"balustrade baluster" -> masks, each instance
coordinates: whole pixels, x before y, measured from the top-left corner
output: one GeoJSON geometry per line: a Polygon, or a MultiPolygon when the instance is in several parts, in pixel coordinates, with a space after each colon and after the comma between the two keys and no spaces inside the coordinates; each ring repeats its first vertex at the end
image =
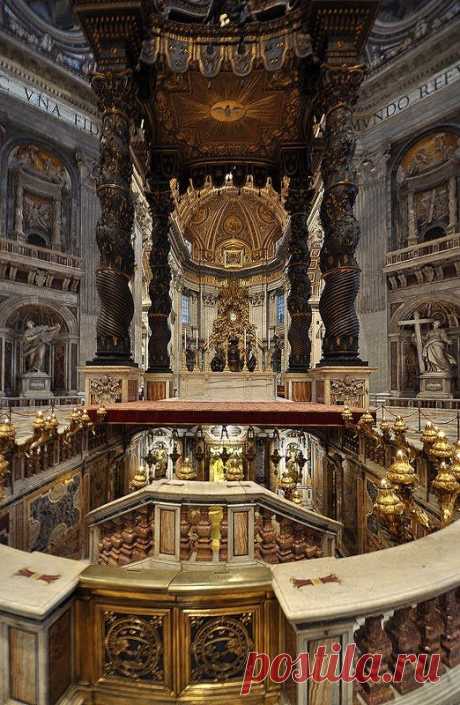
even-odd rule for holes
{"type": "Polygon", "coordinates": [[[222,508],[223,513],[220,528],[219,556],[220,561],[228,561],[228,511],[226,506],[222,508]]]}
{"type": "Polygon", "coordinates": [[[261,551],[261,540],[262,542],[261,532],[263,523],[261,514],[259,510],[256,510],[255,514],[254,539],[254,556],[256,560],[262,560],[261,551]]]}
{"type": "Polygon", "coordinates": [[[133,560],[136,561],[141,560],[149,556],[153,547],[153,533],[152,518],[153,514],[148,506],[144,505],[136,511],[135,530],[136,537],[133,548],[133,560]]]}
{"type": "MultiPolygon", "coordinates": [[[[381,655],[382,659],[380,671],[381,674],[388,672],[392,653],[392,644],[391,640],[383,628],[382,623],[383,615],[366,618],[365,623],[360,629],[355,632],[355,639],[361,654],[374,654],[381,655]]],[[[380,705],[394,699],[394,692],[390,686],[381,680],[377,683],[369,681],[361,684],[360,693],[362,697],[368,705],[380,705]]]]}
{"type": "Polygon", "coordinates": [[[107,521],[102,527],[102,540],[100,541],[99,556],[98,563],[108,565],[110,561],[110,557],[112,546],[112,542],[111,537],[114,530],[114,525],[112,521],[107,521]]]}
{"type": "Polygon", "coordinates": [[[291,520],[281,516],[277,518],[279,525],[279,531],[276,539],[277,543],[277,553],[279,562],[282,563],[289,562],[294,560],[293,545],[294,541],[293,530],[293,525],[291,520]]]}
{"type": "Polygon", "coordinates": [[[121,522],[119,518],[113,520],[114,526],[114,530],[111,537],[111,548],[109,560],[109,564],[114,565],[119,565],[121,547],[123,542],[123,539],[121,533],[121,522]]]}
{"type": "Polygon", "coordinates": [[[309,559],[322,557],[322,551],[319,547],[315,542],[311,531],[309,528],[305,528],[304,534],[305,538],[305,558],[309,559]]]}
{"type": "MultiPolygon", "coordinates": [[[[444,625],[439,608],[439,603],[437,599],[433,599],[422,603],[418,605],[417,612],[418,618],[417,622],[421,632],[422,641],[420,649],[430,657],[434,654],[441,654],[441,638],[444,631],[444,625]]],[[[438,672],[441,673],[445,672],[445,668],[441,663],[438,672]]]]}
{"type": "Polygon", "coordinates": [[[260,552],[263,560],[267,563],[278,563],[277,547],[275,541],[275,535],[276,537],[275,529],[273,525],[273,516],[271,511],[266,509],[261,509],[260,512],[262,519],[262,527],[260,532],[262,540],[260,546],[260,552]]]}
{"type": "MultiPolygon", "coordinates": [[[[396,611],[394,615],[389,621],[386,626],[386,631],[392,642],[393,649],[391,659],[392,667],[394,668],[400,654],[419,654],[421,643],[421,635],[415,623],[412,608],[406,607],[396,611]]],[[[412,691],[421,686],[415,679],[415,665],[408,662],[405,665],[403,677],[400,683],[394,683],[394,686],[400,694],[404,695],[412,691]]]]}
{"type": "Polygon", "coordinates": [[[305,543],[305,535],[304,526],[297,522],[293,524],[294,538],[293,543],[293,547],[294,561],[303,560],[305,557],[306,544],[305,543]]]}
{"type": "Polygon", "coordinates": [[[189,510],[185,507],[181,507],[180,534],[180,560],[189,560],[191,556],[192,552],[192,543],[190,535],[191,527],[191,522],[189,510]]]}
{"type": "Polygon", "coordinates": [[[211,523],[209,517],[209,507],[202,507],[200,510],[200,518],[196,528],[198,536],[196,547],[196,561],[211,561],[213,556],[212,547],[211,531],[212,529],[211,523]]]}
{"type": "Polygon", "coordinates": [[[460,602],[455,591],[451,591],[440,597],[441,612],[444,622],[444,633],[441,639],[443,661],[448,667],[452,668],[460,664],[460,602]]]}
{"type": "Polygon", "coordinates": [[[122,531],[121,529],[122,543],[120,549],[119,565],[125,565],[131,563],[133,559],[134,544],[136,536],[134,525],[134,514],[131,512],[121,518],[122,525],[121,523],[122,531]]]}

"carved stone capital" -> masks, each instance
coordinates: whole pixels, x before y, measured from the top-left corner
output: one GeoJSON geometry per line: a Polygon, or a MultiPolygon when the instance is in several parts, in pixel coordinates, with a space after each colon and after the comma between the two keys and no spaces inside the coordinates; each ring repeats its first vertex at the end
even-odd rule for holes
{"type": "Polygon", "coordinates": [[[116,111],[124,114],[127,118],[132,119],[137,113],[137,87],[133,79],[133,71],[128,69],[118,71],[96,72],[91,75],[91,85],[96,95],[99,110],[103,115],[108,111],[116,111]]]}
{"type": "Polygon", "coordinates": [[[319,103],[321,110],[326,114],[332,110],[341,107],[345,107],[351,110],[355,105],[358,99],[361,85],[365,77],[367,70],[365,64],[350,65],[341,65],[323,64],[321,68],[321,79],[319,103]]]}

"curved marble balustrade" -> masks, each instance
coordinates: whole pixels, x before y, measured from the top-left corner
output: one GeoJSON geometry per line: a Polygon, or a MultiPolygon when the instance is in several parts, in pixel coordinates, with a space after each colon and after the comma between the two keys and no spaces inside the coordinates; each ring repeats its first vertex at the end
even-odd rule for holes
{"type": "Polygon", "coordinates": [[[268,683],[257,685],[249,699],[240,696],[242,665],[249,650],[264,650],[273,655],[280,651],[313,653],[319,645],[356,643],[361,651],[384,654],[384,664],[391,669],[399,653],[442,653],[443,673],[439,684],[417,687],[410,668],[397,690],[386,684],[363,686],[355,692],[352,684],[339,683],[329,686],[305,684],[285,687],[284,702],[312,705],[399,703],[406,705],[457,705],[460,686],[460,555],[457,549],[460,538],[460,522],[417,541],[391,549],[343,559],[328,558],[269,566],[209,563],[207,572],[192,563],[170,565],[153,561],[149,570],[101,566],[0,547],[1,582],[0,589],[0,663],[10,676],[0,678],[0,704],[11,700],[48,705],[55,705],[64,693],[61,703],[155,704],[208,701],[218,703],[281,703],[278,687],[268,683]]]}
{"type": "Polygon", "coordinates": [[[126,565],[150,558],[171,562],[188,561],[230,561],[242,563],[259,560],[272,564],[334,555],[342,527],[340,523],[278,496],[254,482],[207,482],[172,480],[159,480],[134,493],[96,509],[88,515],[91,561],[95,563],[110,565],[126,565]]]}

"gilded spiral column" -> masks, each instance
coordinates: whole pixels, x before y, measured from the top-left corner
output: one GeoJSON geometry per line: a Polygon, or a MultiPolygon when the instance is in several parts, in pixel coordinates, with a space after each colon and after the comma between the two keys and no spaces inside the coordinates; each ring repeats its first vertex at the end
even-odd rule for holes
{"type": "Polygon", "coordinates": [[[289,290],[287,300],[287,306],[290,316],[290,324],[288,332],[288,338],[290,346],[289,365],[288,372],[298,372],[302,373],[308,371],[310,365],[311,343],[309,335],[312,317],[311,307],[309,302],[311,295],[311,285],[308,274],[308,270],[310,263],[310,254],[308,244],[308,238],[307,219],[311,204],[312,194],[309,177],[293,176],[290,181],[285,207],[290,216],[290,223],[291,235],[289,245],[289,261],[287,270],[289,285],[289,290]]]}
{"type": "Polygon", "coordinates": [[[357,193],[357,187],[353,180],[352,163],[356,140],[353,124],[353,109],[358,99],[359,89],[365,74],[365,68],[361,65],[336,65],[324,64],[322,67],[320,97],[321,108],[325,115],[324,154],[321,167],[324,189],[324,194],[321,209],[321,219],[324,231],[324,242],[320,257],[320,265],[325,284],[320,301],[319,309],[325,328],[321,365],[363,365],[359,357],[359,324],[355,308],[355,303],[360,284],[360,270],[354,255],[361,235],[359,225],[353,214],[353,209],[357,193]]]}
{"type": "Polygon", "coordinates": [[[100,145],[99,171],[97,181],[97,192],[101,208],[101,214],[97,224],[96,237],[100,255],[100,262],[96,272],[96,283],[100,304],[97,322],[97,350],[94,364],[132,365],[130,334],[130,326],[134,311],[134,305],[130,285],[134,270],[134,253],[131,241],[134,213],[131,195],[132,164],[129,148],[130,126],[136,107],[136,90],[131,70],[95,73],[92,78],[92,86],[97,98],[102,121],[100,145]]]}
{"type": "Polygon", "coordinates": [[[148,314],[150,333],[148,349],[149,353],[149,373],[171,373],[170,365],[169,346],[171,335],[169,320],[172,308],[170,290],[172,274],[169,262],[170,246],[169,236],[170,220],[170,215],[173,209],[173,203],[171,194],[169,189],[160,191],[152,191],[148,197],[152,215],[152,239],[149,263],[150,263],[151,277],[149,292],[151,302],[148,314]]]}

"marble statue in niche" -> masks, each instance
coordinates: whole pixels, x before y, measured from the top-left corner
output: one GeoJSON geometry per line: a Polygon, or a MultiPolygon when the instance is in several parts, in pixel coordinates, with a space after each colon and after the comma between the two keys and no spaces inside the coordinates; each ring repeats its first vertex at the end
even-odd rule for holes
{"type": "Polygon", "coordinates": [[[60,326],[36,326],[32,320],[27,321],[25,330],[23,336],[23,353],[25,368],[25,372],[45,372],[44,368],[44,364],[47,344],[49,344],[53,338],[60,330],[60,326]]]}
{"type": "Polygon", "coordinates": [[[432,329],[426,336],[423,348],[422,354],[425,366],[426,372],[450,372],[453,367],[456,367],[457,363],[455,358],[448,352],[448,338],[445,330],[440,327],[440,321],[434,320],[432,329]]]}

